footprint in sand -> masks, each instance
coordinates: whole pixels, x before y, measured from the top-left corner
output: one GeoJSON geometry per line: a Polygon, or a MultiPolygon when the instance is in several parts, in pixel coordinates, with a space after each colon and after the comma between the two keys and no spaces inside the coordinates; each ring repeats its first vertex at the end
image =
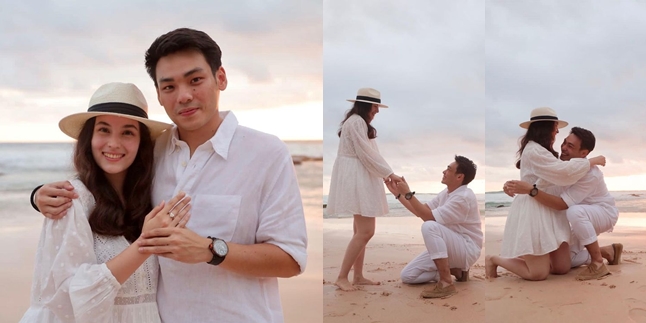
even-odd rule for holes
{"type": "Polygon", "coordinates": [[[632,298],[628,298],[627,302],[632,305],[628,305],[632,308],[628,311],[628,315],[633,322],[640,323],[646,323],[646,302],[632,298]]]}
{"type": "Polygon", "coordinates": [[[504,288],[503,290],[499,290],[495,291],[491,290],[487,290],[485,300],[488,301],[500,300],[506,296],[510,293],[510,288],[504,288]]]}

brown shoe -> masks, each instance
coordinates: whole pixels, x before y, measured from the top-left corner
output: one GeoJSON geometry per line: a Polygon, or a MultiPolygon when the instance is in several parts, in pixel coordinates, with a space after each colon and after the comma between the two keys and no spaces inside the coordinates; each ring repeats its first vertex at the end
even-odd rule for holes
{"type": "Polygon", "coordinates": [[[420,296],[423,298],[444,298],[449,297],[457,293],[457,291],[454,285],[452,284],[448,286],[444,287],[442,287],[442,283],[438,282],[433,289],[429,290],[425,290],[421,292],[420,296]]]}
{"type": "Polygon", "coordinates": [[[600,267],[597,268],[595,264],[591,262],[587,267],[580,271],[578,275],[576,276],[576,280],[581,281],[596,279],[599,279],[607,275],[611,275],[604,263],[602,263],[600,267]]]}
{"type": "Polygon", "coordinates": [[[614,252],[614,256],[613,260],[609,262],[609,265],[617,265],[620,263],[622,251],[623,251],[623,245],[620,243],[613,243],[612,245],[614,252]]]}

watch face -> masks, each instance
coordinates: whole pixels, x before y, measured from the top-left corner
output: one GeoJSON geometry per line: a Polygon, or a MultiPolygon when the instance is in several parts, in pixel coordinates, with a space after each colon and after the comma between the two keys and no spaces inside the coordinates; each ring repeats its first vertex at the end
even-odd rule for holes
{"type": "Polygon", "coordinates": [[[214,250],[218,256],[222,256],[220,257],[226,256],[226,255],[228,252],[228,247],[226,243],[222,240],[215,240],[213,246],[214,250]]]}

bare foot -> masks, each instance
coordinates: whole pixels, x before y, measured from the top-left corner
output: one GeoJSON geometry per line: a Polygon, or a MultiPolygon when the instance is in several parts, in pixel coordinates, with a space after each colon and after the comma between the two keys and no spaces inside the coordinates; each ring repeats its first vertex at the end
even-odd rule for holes
{"type": "Polygon", "coordinates": [[[600,248],[600,250],[602,257],[608,261],[608,263],[612,262],[614,258],[614,250],[612,246],[611,245],[609,246],[604,246],[600,248]]]}
{"type": "Polygon", "coordinates": [[[347,278],[338,278],[336,282],[333,284],[336,286],[340,289],[344,291],[353,291],[357,290],[349,281],[347,278]]]}
{"type": "Polygon", "coordinates": [[[497,266],[493,263],[491,255],[487,255],[486,257],[485,255],[485,270],[486,278],[497,278],[497,266]]]}
{"type": "Polygon", "coordinates": [[[468,271],[463,271],[462,269],[458,268],[451,268],[450,270],[450,274],[454,276],[456,279],[456,281],[462,282],[467,280],[469,278],[467,277],[463,277],[463,272],[464,274],[464,276],[468,276],[468,271]]]}
{"type": "Polygon", "coordinates": [[[365,278],[366,277],[362,277],[356,278],[356,276],[353,280],[353,284],[356,285],[381,285],[381,283],[379,282],[375,282],[365,278]]]}

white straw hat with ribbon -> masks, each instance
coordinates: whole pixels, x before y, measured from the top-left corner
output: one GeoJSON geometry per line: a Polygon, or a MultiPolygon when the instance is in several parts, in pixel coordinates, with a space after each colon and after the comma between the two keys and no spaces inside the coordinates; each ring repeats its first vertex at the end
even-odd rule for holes
{"type": "Polygon", "coordinates": [[[371,88],[360,88],[357,93],[356,99],[349,99],[346,101],[353,102],[365,102],[369,103],[376,104],[383,108],[388,108],[387,105],[381,103],[380,93],[378,90],[371,88]]]}
{"type": "Polygon", "coordinates": [[[522,123],[520,125],[521,128],[528,129],[529,125],[534,122],[541,121],[551,121],[558,122],[558,128],[563,128],[567,126],[568,122],[558,119],[556,112],[552,109],[548,107],[541,107],[532,110],[530,116],[530,120],[522,123]]]}
{"type": "Polygon", "coordinates": [[[148,119],[147,109],[148,109],[147,103],[142,93],[134,84],[128,83],[115,83],[103,84],[95,91],[90,100],[87,112],[77,113],[64,117],[59,123],[59,128],[67,135],[75,139],[77,139],[86,121],[93,117],[104,115],[112,115],[127,118],[138,121],[146,125],[150,131],[152,139],[156,138],[173,125],[148,119]]]}

